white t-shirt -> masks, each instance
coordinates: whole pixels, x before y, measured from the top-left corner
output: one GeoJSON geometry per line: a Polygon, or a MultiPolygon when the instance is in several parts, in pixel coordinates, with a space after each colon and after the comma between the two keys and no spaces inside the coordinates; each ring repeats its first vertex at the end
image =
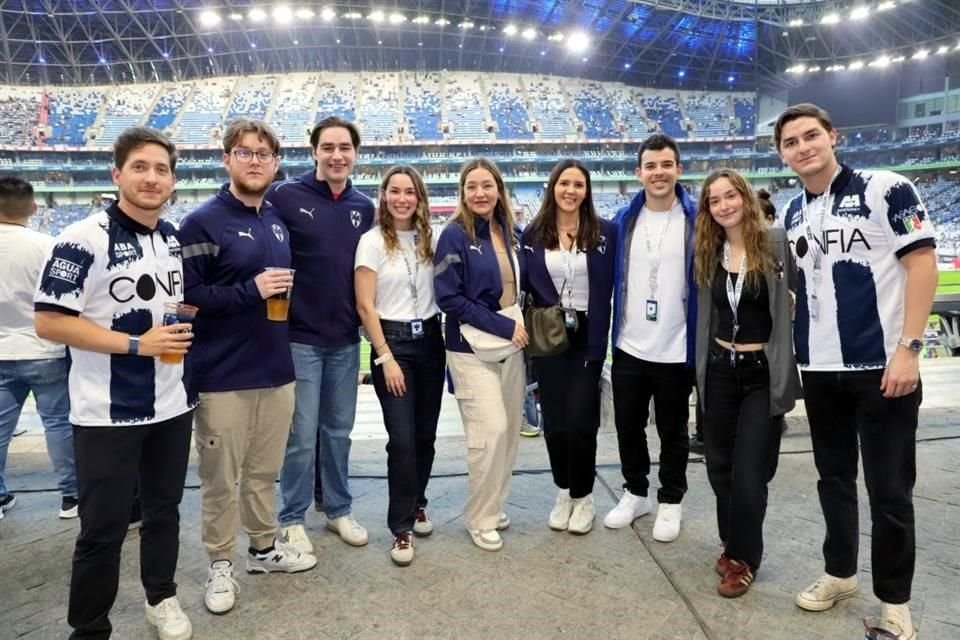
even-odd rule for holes
{"type": "Polygon", "coordinates": [[[681,203],[676,200],[669,212],[652,212],[645,206],[641,211],[635,224],[630,244],[625,311],[616,347],[636,358],[659,363],[685,363],[687,359],[686,348],[686,300],[687,296],[686,263],[686,223],[681,203]],[[650,287],[651,253],[656,254],[660,244],[660,264],[658,272],[656,296],[652,296],[650,287]],[[648,300],[656,299],[656,321],[647,319],[648,300]]]}
{"type": "Polygon", "coordinates": [[[38,279],[53,241],[51,237],[16,224],[0,224],[0,316],[0,361],[60,358],[65,356],[65,346],[36,337],[34,327],[34,310],[33,299],[38,279]]]}
{"type": "Polygon", "coordinates": [[[576,249],[569,251],[561,246],[557,249],[545,251],[545,263],[549,274],[560,297],[559,303],[564,307],[573,308],[579,311],[587,311],[589,300],[589,283],[587,261],[587,254],[576,249]]]}
{"type": "MultiPolygon", "coordinates": [[[[360,237],[355,256],[355,268],[367,267],[376,273],[375,309],[382,319],[394,321],[406,321],[429,318],[439,313],[433,289],[433,263],[416,260],[416,231],[396,230],[401,250],[388,255],[380,226],[375,226],[360,237]],[[412,278],[416,282],[417,303],[415,308],[411,282],[412,278]]],[[[432,235],[433,249],[436,249],[437,234],[432,235]]]]}
{"type": "MultiPolygon", "coordinates": [[[[182,301],[184,292],[181,250],[173,223],[161,219],[153,232],[128,217],[113,204],[109,211],[100,212],[67,227],[56,239],[40,277],[35,298],[35,308],[80,316],[100,327],[140,336],[154,326],[162,324],[165,303],[182,301]]],[[[184,379],[184,364],[165,364],[157,358],[123,354],[109,354],[71,348],[72,365],[69,373],[70,422],[83,426],[117,426],[159,423],[186,413],[196,403],[188,399],[184,379]]]]}
{"type": "Polygon", "coordinates": [[[805,204],[805,194],[801,193],[790,202],[784,219],[790,245],[797,259],[799,274],[794,331],[795,352],[799,366],[808,371],[844,371],[854,369],[883,369],[892,356],[902,335],[906,272],[899,258],[914,248],[935,245],[933,226],[913,184],[901,175],[887,171],[863,171],[846,169],[836,180],[849,179],[838,193],[822,195],[805,204]],[[820,255],[820,269],[815,269],[815,260],[820,255]]]}

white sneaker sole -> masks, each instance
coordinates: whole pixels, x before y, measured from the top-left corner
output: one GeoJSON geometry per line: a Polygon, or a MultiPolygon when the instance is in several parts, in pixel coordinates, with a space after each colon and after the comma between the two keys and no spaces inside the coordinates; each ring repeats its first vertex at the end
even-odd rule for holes
{"type": "Polygon", "coordinates": [[[810,600],[803,597],[803,592],[799,593],[795,598],[795,603],[798,607],[807,611],[818,612],[825,611],[831,609],[838,601],[852,597],[860,590],[857,584],[853,589],[841,592],[835,595],[832,599],[819,601],[817,600],[810,600]]]}
{"type": "Polygon", "coordinates": [[[212,606],[210,602],[204,599],[205,608],[213,615],[223,615],[227,613],[233,609],[235,605],[235,601],[230,603],[227,605],[216,606],[212,606]]]}
{"type": "Polygon", "coordinates": [[[340,539],[347,544],[356,547],[361,547],[368,544],[368,536],[361,539],[351,539],[341,534],[338,527],[331,522],[327,522],[325,527],[329,530],[337,534],[340,539]]]}
{"type": "Polygon", "coordinates": [[[291,574],[303,572],[314,568],[317,563],[317,558],[309,554],[299,565],[295,565],[284,568],[253,564],[248,558],[246,568],[247,573],[252,574],[283,573],[291,574]]]}

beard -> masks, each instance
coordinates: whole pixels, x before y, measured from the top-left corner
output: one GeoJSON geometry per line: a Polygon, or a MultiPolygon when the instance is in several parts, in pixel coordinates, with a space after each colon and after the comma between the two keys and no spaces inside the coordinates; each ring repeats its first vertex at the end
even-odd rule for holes
{"type": "Polygon", "coordinates": [[[239,178],[233,178],[232,183],[237,192],[245,196],[261,198],[268,189],[271,183],[271,179],[266,177],[258,180],[239,178]]]}

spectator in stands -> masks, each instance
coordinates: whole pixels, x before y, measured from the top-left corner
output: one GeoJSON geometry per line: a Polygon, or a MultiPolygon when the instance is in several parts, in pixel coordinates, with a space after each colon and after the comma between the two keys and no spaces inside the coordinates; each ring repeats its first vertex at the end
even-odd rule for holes
{"type": "Polygon", "coordinates": [[[282,464],[294,407],[294,370],[289,346],[288,323],[268,316],[267,298],[290,291],[292,280],[289,233],[269,203],[263,201],[279,163],[280,144],[272,130],[262,121],[239,118],[228,124],[223,137],[223,164],[231,181],[183,220],[180,236],[184,257],[185,301],[200,308],[194,323],[195,342],[191,354],[192,382],[200,394],[195,426],[202,505],[201,539],[210,560],[204,600],[208,611],[221,615],[233,609],[239,588],[232,575],[238,519],[249,537],[246,568],[249,573],[300,572],[315,567],[317,559],[279,539],[274,485],[282,464]]]}
{"type": "Polygon", "coordinates": [[[794,267],[784,230],[767,228],[761,219],[761,206],[746,181],[733,169],[721,169],[710,174],[701,188],[695,238],[695,276],[699,293],[696,343],[697,388],[701,390],[708,478],[715,494],[718,530],[724,549],[714,567],[722,577],[716,590],[724,597],[739,597],[748,591],[760,566],[763,550],[762,528],[767,504],[767,487],[777,468],[781,431],[771,427],[771,414],[781,415],[792,409],[799,392],[799,380],[792,348],[790,286],[794,286],[794,267]]]}
{"type": "Polygon", "coordinates": [[[290,341],[296,376],[294,418],[281,475],[283,506],[279,516],[285,539],[306,554],[314,551],[304,527],[305,514],[314,491],[317,447],[319,437],[323,500],[328,527],[349,545],[362,546],[368,543],[368,532],[354,519],[348,476],[348,463],[355,416],[359,367],[359,326],[352,275],[355,252],[360,238],[374,223],[374,203],[353,187],[350,177],[360,144],[359,130],[353,123],[333,115],[315,124],[310,137],[316,169],[274,184],[266,195],[291,233],[292,264],[296,273],[290,308],[290,341]]]}
{"type": "Polygon", "coordinates": [[[409,566],[414,556],[412,535],[429,536],[434,526],[426,514],[427,499],[425,494],[434,459],[434,447],[443,391],[446,363],[440,313],[435,300],[433,286],[435,238],[430,225],[430,212],[426,189],[419,174],[410,166],[391,167],[381,182],[379,200],[379,224],[362,236],[356,252],[354,277],[358,312],[372,346],[370,366],[373,384],[382,409],[388,438],[387,455],[389,498],[387,522],[394,539],[390,554],[392,561],[399,566],[409,566]]]}
{"type": "Polygon", "coordinates": [[[0,266],[4,275],[0,280],[0,518],[16,504],[16,498],[3,482],[8,448],[27,396],[32,393],[44,428],[48,454],[56,472],[61,497],[60,518],[76,518],[78,514],[77,485],[74,458],[73,435],[69,419],[68,375],[69,363],[63,346],[37,337],[34,327],[33,293],[47,254],[53,244],[52,237],[27,229],[29,218],[37,211],[32,184],[17,177],[0,177],[0,266]]]}
{"type": "Polygon", "coordinates": [[[553,167],[546,189],[546,196],[537,215],[524,231],[521,244],[526,254],[522,288],[538,308],[559,305],[563,308],[569,346],[562,354],[533,358],[534,376],[538,383],[547,449],[554,481],[559,490],[548,520],[550,529],[586,534],[592,529],[595,513],[592,491],[596,469],[597,434],[600,424],[600,378],[606,357],[615,257],[615,231],[612,222],[598,218],[593,204],[590,174],[584,163],[566,158],[553,167]]]}
{"type": "Polygon", "coordinates": [[[919,372],[919,354],[938,279],[933,226],[913,184],[901,175],[885,171],[863,171],[839,164],[834,151],[837,135],[828,112],[810,103],[788,107],[775,122],[774,138],[780,156],[798,176],[805,189],[789,203],[783,220],[800,272],[794,331],[796,355],[801,370],[826,534],[824,545],[825,575],[796,596],[796,604],[805,610],[822,611],[858,591],[857,568],[859,533],[856,478],[858,444],[863,457],[864,480],[870,496],[873,589],[880,602],[883,625],[900,628],[898,638],[910,639],[916,636],[909,610],[916,546],[912,492],[916,476],[916,433],[922,393],[919,372]]]}
{"type": "Polygon", "coordinates": [[[686,469],[689,450],[688,432],[689,398],[694,378],[694,343],[696,315],[696,286],[692,278],[693,236],[696,204],[678,183],[682,170],[676,141],[664,134],[654,134],[640,145],[636,175],[643,188],[631,203],[616,215],[618,253],[615,274],[612,337],[615,346],[612,367],[613,399],[622,470],[625,479],[624,492],[617,506],[606,515],[604,525],[620,529],[653,509],[648,496],[650,461],[645,432],[651,396],[654,404],[657,430],[661,441],[657,518],[653,530],[654,539],[668,543],[678,538],[682,515],[681,502],[687,488],[686,469]]]}
{"type": "Polygon", "coordinates": [[[67,621],[74,630],[72,638],[109,638],[112,628],[108,616],[117,594],[122,544],[128,528],[135,491],[139,491],[143,514],[140,555],[141,578],[146,594],[146,621],[157,628],[160,638],[191,638],[192,626],[177,602],[175,576],[179,545],[179,510],[187,466],[195,401],[187,393],[183,363],[169,364],[156,359],[158,355],[181,356],[186,353],[193,336],[190,323],[163,325],[164,305],[182,299],[183,271],[176,227],[160,217],[174,187],[175,145],[160,132],[142,126],[125,130],[114,144],[113,180],[120,192],[118,203],[65,229],[53,246],[41,276],[35,301],[37,335],[71,347],[72,365],[69,382],[81,526],[74,553],[67,621]]]}
{"type": "Polygon", "coordinates": [[[518,248],[519,238],[501,174],[495,164],[486,158],[479,158],[465,163],[459,178],[459,200],[456,211],[441,232],[434,260],[435,266],[434,286],[438,305],[446,315],[447,360],[466,435],[468,451],[468,496],[464,510],[465,524],[474,543],[483,550],[496,551],[502,548],[503,542],[499,532],[509,527],[509,519],[503,511],[518,447],[525,382],[523,349],[529,340],[522,322],[497,312],[516,310],[520,274],[518,248]],[[460,328],[465,325],[512,342],[515,352],[489,362],[481,358],[464,338],[460,328]]]}

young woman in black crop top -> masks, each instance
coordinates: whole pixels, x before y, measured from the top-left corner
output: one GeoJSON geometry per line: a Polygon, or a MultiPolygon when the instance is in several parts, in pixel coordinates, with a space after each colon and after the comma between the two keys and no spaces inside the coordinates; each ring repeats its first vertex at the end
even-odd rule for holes
{"type": "Polygon", "coordinates": [[[717,588],[721,596],[738,597],[748,590],[759,568],[763,550],[762,528],[767,502],[767,485],[775,473],[781,434],[770,418],[793,407],[796,372],[790,340],[789,268],[785,238],[781,230],[767,231],[757,197],[737,171],[723,169],[710,174],[702,188],[696,224],[695,249],[695,279],[700,290],[697,347],[698,386],[704,415],[704,436],[708,477],[717,498],[718,533],[725,548],[714,566],[722,577],[717,588]]]}

